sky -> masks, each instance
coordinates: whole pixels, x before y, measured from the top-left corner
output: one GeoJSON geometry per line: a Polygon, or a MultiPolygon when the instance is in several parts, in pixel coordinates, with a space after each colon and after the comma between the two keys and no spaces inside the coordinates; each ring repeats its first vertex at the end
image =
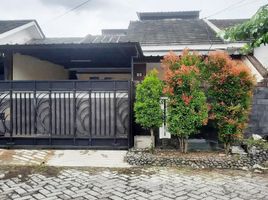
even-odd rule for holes
{"type": "Polygon", "coordinates": [[[31,19],[36,19],[47,37],[83,37],[89,34],[95,35],[101,33],[101,29],[114,28],[128,28],[129,21],[133,21],[137,20],[136,12],[147,12],[180,11],[199,10],[201,18],[225,19],[236,18],[250,18],[258,9],[261,6],[268,3],[268,0],[0,0],[1,4],[0,9],[0,20],[31,19]]]}

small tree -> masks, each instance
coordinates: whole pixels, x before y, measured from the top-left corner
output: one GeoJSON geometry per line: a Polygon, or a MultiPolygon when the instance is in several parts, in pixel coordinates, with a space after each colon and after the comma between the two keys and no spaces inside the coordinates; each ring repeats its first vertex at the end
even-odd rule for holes
{"type": "Polygon", "coordinates": [[[228,154],[230,149],[230,145],[237,140],[242,137],[243,129],[244,131],[247,122],[250,109],[251,97],[253,92],[254,80],[249,69],[241,62],[236,62],[232,60],[227,53],[221,52],[214,52],[209,55],[206,62],[208,71],[206,72],[210,73],[208,95],[211,105],[211,113],[210,117],[215,120],[219,131],[219,138],[224,144],[226,154],[228,154]]]}
{"type": "Polygon", "coordinates": [[[158,74],[157,70],[153,70],[147,74],[145,78],[142,82],[143,83],[138,84],[136,90],[136,100],[134,106],[135,116],[136,122],[146,129],[150,129],[151,139],[151,147],[154,148],[154,128],[159,127],[161,126],[162,122],[162,112],[160,104],[160,99],[162,94],[162,90],[163,88],[161,80],[158,78],[157,74],[158,74]]]}
{"type": "Polygon", "coordinates": [[[164,57],[162,63],[165,69],[165,83],[164,92],[169,98],[168,112],[167,121],[168,129],[172,135],[176,135],[179,139],[181,153],[182,152],[186,153],[188,149],[188,138],[189,136],[198,132],[198,128],[207,123],[208,115],[208,110],[206,102],[206,98],[204,93],[201,88],[201,85],[199,79],[199,70],[197,66],[201,63],[201,58],[195,54],[191,54],[186,50],[181,57],[177,56],[176,54],[172,53],[164,57]]]}

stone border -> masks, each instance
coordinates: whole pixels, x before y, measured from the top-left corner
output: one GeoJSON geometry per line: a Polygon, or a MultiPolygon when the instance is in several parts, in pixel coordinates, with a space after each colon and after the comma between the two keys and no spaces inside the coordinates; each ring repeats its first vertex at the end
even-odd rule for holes
{"type": "Polygon", "coordinates": [[[255,150],[250,152],[250,153],[246,155],[239,155],[211,157],[205,157],[207,158],[202,157],[190,158],[184,157],[158,156],[148,152],[149,151],[145,151],[130,149],[126,156],[126,160],[130,165],[143,166],[160,166],[167,167],[165,166],[180,167],[206,168],[234,169],[245,169],[253,168],[253,166],[257,164],[261,164],[268,160],[268,150],[253,149],[255,150]]]}

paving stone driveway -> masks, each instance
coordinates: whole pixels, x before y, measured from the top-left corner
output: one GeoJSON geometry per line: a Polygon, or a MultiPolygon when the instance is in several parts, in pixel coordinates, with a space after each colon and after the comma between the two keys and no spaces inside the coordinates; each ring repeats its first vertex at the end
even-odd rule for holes
{"type": "MultiPolygon", "coordinates": [[[[105,199],[122,200],[131,199],[144,200],[149,199],[153,200],[184,199],[218,199],[234,199],[232,200],[245,199],[255,200],[260,199],[268,199],[268,176],[264,174],[251,174],[250,172],[234,171],[216,171],[200,170],[161,168],[149,168],[145,169],[139,168],[129,168],[126,169],[63,169],[54,176],[46,176],[38,174],[30,174],[26,177],[17,174],[12,177],[7,177],[0,179],[0,199],[16,199],[20,200],[33,199],[45,199],[49,200],[56,199],[105,199]]],[[[0,176],[5,172],[0,170],[0,176]]]]}

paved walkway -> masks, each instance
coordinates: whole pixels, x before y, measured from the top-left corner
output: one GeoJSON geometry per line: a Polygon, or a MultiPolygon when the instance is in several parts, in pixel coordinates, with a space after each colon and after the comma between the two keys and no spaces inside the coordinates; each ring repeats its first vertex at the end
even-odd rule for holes
{"type": "Polygon", "coordinates": [[[126,154],[126,151],[121,151],[115,150],[117,151],[101,150],[25,150],[21,149],[13,150],[0,149],[0,165],[36,165],[45,164],[49,166],[64,167],[121,167],[126,168],[131,166],[123,160],[126,154]]]}
{"type": "Polygon", "coordinates": [[[78,169],[65,169],[59,172],[52,173],[52,169],[48,169],[49,174],[40,175],[38,172],[28,174],[29,168],[11,172],[0,169],[0,193],[0,199],[14,199],[18,200],[37,199],[39,200],[44,199],[48,200],[59,199],[80,199],[127,200],[127,199],[142,200],[156,200],[191,199],[224,200],[228,199],[237,200],[244,199],[253,200],[268,200],[268,176],[263,174],[251,174],[250,172],[234,171],[225,171],[185,170],[158,168],[147,168],[149,169],[135,168],[119,169],[115,170],[111,169],[90,169],[86,170],[78,169]]]}
{"type": "Polygon", "coordinates": [[[130,167],[130,165],[126,162],[124,160],[125,154],[126,156],[127,151],[122,151],[114,150],[116,151],[106,150],[58,150],[53,152],[53,156],[52,156],[47,160],[46,164],[50,166],[62,166],[77,167],[75,166],[84,167],[130,167]]]}

